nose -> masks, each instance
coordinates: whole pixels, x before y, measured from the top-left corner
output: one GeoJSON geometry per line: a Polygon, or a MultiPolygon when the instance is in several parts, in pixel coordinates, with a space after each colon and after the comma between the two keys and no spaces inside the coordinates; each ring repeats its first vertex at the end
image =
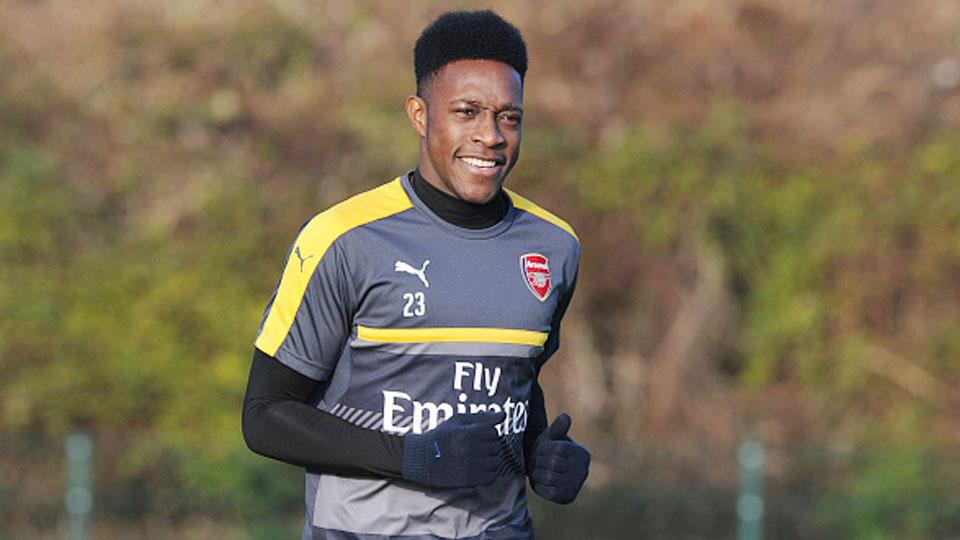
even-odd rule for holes
{"type": "Polygon", "coordinates": [[[476,128],[473,137],[474,142],[479,143],[491,148],[500,146],[504,144],[505,140],[497,122],[497,115],[490,111],[486,111],[476,122],[476,128]]]}

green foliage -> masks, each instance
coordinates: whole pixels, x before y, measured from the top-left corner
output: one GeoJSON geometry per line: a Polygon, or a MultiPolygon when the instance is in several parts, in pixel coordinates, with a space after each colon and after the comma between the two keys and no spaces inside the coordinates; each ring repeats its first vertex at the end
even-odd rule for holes
{"type": "Polygon", "coordinates": [[[949,277],[960,262],[956,238],[960,224],[957,158],[960,140],[950,134],[933,139],[913,152],[893,153],[865,149],[824,162],[786,166],[772,150],[749,145],[736,109],[720,102],[706,123],[695,130],[679,129],[665,133],[632,132],[596,156],[587,156],[581,170],[590,172],[591,181],[577,184],[582,202],[596,213],[629,214],[644,241],[667,251],[686,236],[706,240],[723,257],[731,290],[741,305],[740,347],[744,360],[740,378],[749,387],[794,379],[819,391],[856,394],[873,385],[869,357],[889,344],[889,335],[907,324],[909,303],[935,306],[936,316],[908,328],[908,342],[931,343],[924,348],[940,351],[910,358],[923,368],[959,375],[956,365],[944,366],[944,348],[952,350],[958,335],[949,301],[935,291],[956,290],[949,277]]]}
{"type": "Polygon", "coordinates": [[[702,227],[702,220],[724,201],[731,204],[743,202],[732,200],[742,188],[738,183],[745,167],[751,163],[749,150],[746,144],[742,116],[734,105],[719,100],[703,126],[682,128],[665,133],[661,130],[630,132],[612,141],[604,143],[597,154],[584,153],[576,178],[590,180],[577,182],[580,199],[588,208],[604,212],[629,211],[642,238],[656,246],[662,246],[677,242],[682,233],[702,227]]]}
{"type": "Polygon", "coordinates": [[[0,139],[0,267],[2,274],[0,281],[0,308],[7,314],[6,321],[0,328],[0,353],[7,375],[0,384],[7,399],[4,408],[4,422],[22,427],[29,423],[32,397],[21,381],[38,362],[45,363],[62,349],[64,340],[60,334],[62,300],[58,292],[62,280],[68,277],[72,258],[70,242],[78,218],[72,211],[72,194],[60,188],[53,160],[40,149],[21,146],[4,137],[0,139]]]}
{"type": "Polygon", "coordinates": [[[599,540],[612,540],[626,538],[668,538],[682,540],[691,540],[734,537],[736,524],[732,512],[724,505],[735,498],[735,494],[720,487],[707,485],[687,486],[681,489],[673,486],[647,482],[638,486],[582,492],[576,502],[576,512],[571,512],[569,508],[549,503],[531,493],[530,505],[537,536],[560,540],[587,538],[599,540]]]}
{"type": "Polygon", "coordinates": [[[841,487],[838,493],[822,502],[818,510],[821,521],[832,526],[841,537],[867,540],[944,538],[952,535],[960,526],[960,499],[955,490],[960,473],[953,459],[931,448],[915,445],[885,443],[865,449],[863,461],[849,482],[841,487]]]}
{"type": "Polygon", "coordinates": [[[64,181],[62,171],[41,151],[12,145],[3,147],[0,222],[4,277],[0,287],[0,308],[11,316],[0,330],[0,354],[6,375],[2,382],[4,432],[28,432],[37,429],[59,437],[75,422],[92,423],[102,440],[135,440],[116,459],[114,490],[135,485],[157,473],[158,463],[173,468],[175,490],[208,509],[251,516],[302,505],[297,472],[251,455],[238,432],[240,399],[252,350],[250,333],[256,328],[273,273],[279,265],[262,262],[263,228],[254,218],[263,210],[256,192],[242,179],[230,184],[199,211],[207,218],[182,237],[147,232],[139,237],[133,230],[91,237],[91,224],[113,221],[109,205],[86,201],[82,193],[64,181]]]}
{"type": "Polygon", "coordinates": [[[841,440],[875,442],[855,452],[862,460],[844,475],[836,496],[805,519],[823,518],[825,528],[849,538],[933,538],[956,533],[958,500],[951,490],[959,471],[943,455],[944,442],[931,442],[924,434],[947,428],[939,411],[956,404],[960,365],[956,362],[960,332],[956,314],[960,188],[960,138],[946,132],[913,149],[885,150],[862,148],[815,163],[788,164],[773,148],[750,146],[736,112],[720,103],[707,123],[697,129],[631,133],[595,156],[586,156],[581,171],[591,171],[591,181],[578,184],[581,201],[596,215],[628,214],[646,244],[664,253],[687,238],[703,239],[723,258],[730,292],[739,307],[737,353],[740,357],[737,378],[745,393],[756,395],[771,387],[797,384],[814,397],[829,400],[832,405],[822,418],[821,432],[841,440]],[[877,427],[902,422],[901,429],[876,434],[877,427]]]}

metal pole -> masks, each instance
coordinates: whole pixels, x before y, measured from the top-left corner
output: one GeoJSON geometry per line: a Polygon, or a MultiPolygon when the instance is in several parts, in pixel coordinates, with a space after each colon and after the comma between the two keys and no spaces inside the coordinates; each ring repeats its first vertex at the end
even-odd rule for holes
{"type": "Polygon", "coordinates": [[[67,462],[65,503],[68,515],[68,540],[89,540],[93,499],[91,488],[93,444],[92,438],[88,432],[81,428],[75,428],[67,437],[65,446],[67,462]]]}
{"type": "Polygon", "coordinates": [[[761,540],[763,534],[762,530],[764,509],[762,490],[763,484],[764,447],[757,439],[750,437],[742,442],[738,454],[740,485],[740,492],[737,503],[738,527],[738,540],[761,540]]]}

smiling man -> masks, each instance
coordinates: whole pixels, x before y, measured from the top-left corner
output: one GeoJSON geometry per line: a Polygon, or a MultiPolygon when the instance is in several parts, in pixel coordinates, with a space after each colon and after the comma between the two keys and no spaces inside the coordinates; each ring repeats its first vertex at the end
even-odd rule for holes
{"type": "Polygon", "coordinates": [[[421,161],[419,171],[428,182],[448,195],[470,203],[484,204],[500,194],[503,180],[516,162],[519,154],[522,114],[522,82],[520,73],[512,66],[499,61],[482,59],[464,59],[448,63],[421,85],[418,94],[407,99],[407,113],[421,139],[421,161]]]}
{"type": "Polygon", "coordinates": [[[523,83],[527,65],[526,47],[518,31],[491,11],[446,13],[423,31],[414,48],[417,93],[406,100],[406,113],[421,142],[418,168],[316,215],[298,234],[258,333],[243,413],[243,433],[252,451],[307,468],[305,539],[506,539],[534,537],[526,496],[526,481],[544,499],[563,504],[574,501],[588,473],[589,453],[569,437],[570,417],[562,413],[548,426],[543,393],[537,381],[540,369],[559,346],[559,326],[576,284],[580,243],[569,224],[502,186],[518,159],[523,119],[523,83]]]}

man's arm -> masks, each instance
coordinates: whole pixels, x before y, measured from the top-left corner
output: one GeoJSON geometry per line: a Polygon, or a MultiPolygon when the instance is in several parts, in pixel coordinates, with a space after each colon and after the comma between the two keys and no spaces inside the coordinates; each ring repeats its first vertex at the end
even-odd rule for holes
{"type": "Polygon", "coordinates": [[[352,476],[374,476],[402,478],[403,437],[360,427],[313,406],[309,402],[320,382],[303,375],[256,348],[243,406],[242,425],[244,438],[251,450],[262,455],[307,468],[352,476]]]}
{"type": "Polygon", "coordinates": [[[549,359],[559,348],[561,323],[574,293],[576,286],[576,278],[572,283],[558,303],[557,309],[551,322],[551,330],[544,345],[544,351],[534,361],[534,365],[536,377],[533,381],[529,400],[528,423],[524,435],[524,449],[529,461],[535,443],[540,435],[548,427],[548,422],[543,391],[538,381],[540,370],[549,359]]]}
{"type": "Polygon", "coordinates": [[[533,457],[536,444],[538,439],[541,434],[548,426],[548,418],[545,406],[545,397],[542,389],[537,380],[533,380],[529,401],[527,428],[524,433],[524,453],[528,474],[532,467],[531,461],[533,457]]]}
{"type": "MultiPolygon", "coordinates": [[[[536,378],[531,385],[527,428],[524,434],[524,448],[526,472],[533,490],[544,499],[560,504],[568,504],[576,498],[588,474],[590,458],[590,452],[567,436],[571,423],[570,416],[562,412],[549,427],[544,394],[536,378]]],[[[537,359],[535,368],[538,377],[541,367],[559,347],[560,324],[571,299],[576,282],[575,280],[560,302],[552,323],[552,328],[542,355],[537,359]]]]}
{"type": "Polygon", "coordinates": [[[256,453],[313,470],[347,476],[367,476],[401,478],[421,485],[445,488],[469,487],[487,484],[495,479],[500,463],[500,443],[495,426],[503,421],[504,414],[455,415],[430,431],[420,434],[395,435],[360,427],[314,407],[309,402],[320,382],[303,375],[257,349],[255,352],[243,408],[242,430],[247,444],[256,453]]]}
{"type": "Polygon", "coordinates": [[[524,440],[526,473],[529,478],[533,491],[546,500],[560,504],[568,504],[576,498],[588,474],[590,459],[590,452],[567,436],[571,421],[569,415],[562,413],[548,426],[544,395],[541,387],[534,381],[531,391],[527,430],[524,434],[524,440]]]}

